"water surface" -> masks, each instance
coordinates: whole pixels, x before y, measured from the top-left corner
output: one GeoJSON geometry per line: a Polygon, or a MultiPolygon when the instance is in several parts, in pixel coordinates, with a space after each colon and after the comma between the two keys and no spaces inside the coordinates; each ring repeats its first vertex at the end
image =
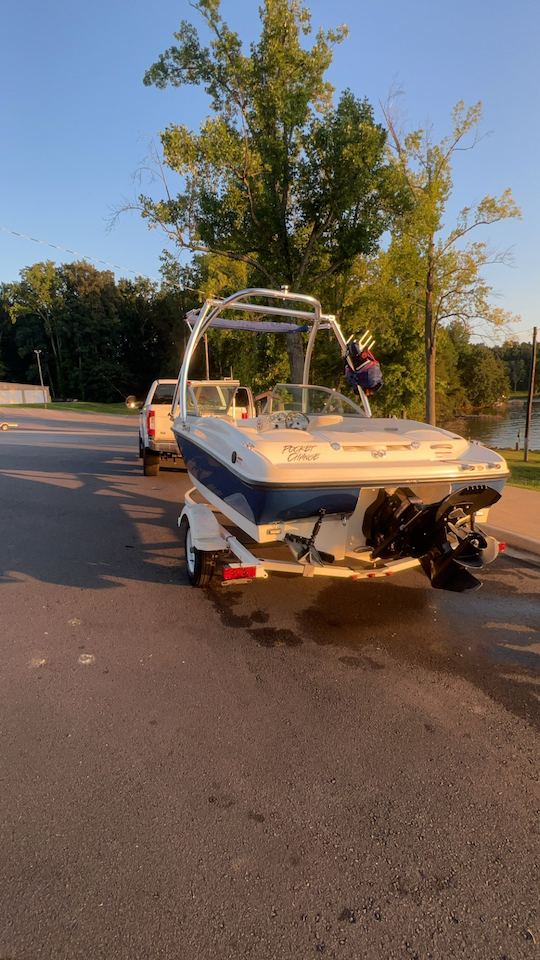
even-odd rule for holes
{"type": "MultiPolygon", "coordinates": [[[[489,413],[465,417],[444,422],[441,426],[455,431],[466,438],[479,440],[489,446],[497,448],[514,448],[519,438],[519,448],[523,449],[526,415],[526,402],[512,401],[507,405],[489,413]]],[[[529,450],[540,450],[540,399],[536,399],[533,403],[533,409],[529,440],[529,450]]]]}

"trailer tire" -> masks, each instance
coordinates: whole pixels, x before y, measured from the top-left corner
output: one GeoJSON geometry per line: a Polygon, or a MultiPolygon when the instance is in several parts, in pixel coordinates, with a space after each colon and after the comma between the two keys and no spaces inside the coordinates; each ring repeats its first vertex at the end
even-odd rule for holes
{"type": "Polygon", "coordinates": [[[214,555],[208,551],[204,551],[192,546],[191,529],[188,518],[184,516],[181,521],[180,532],[181,543],[184,550],[186,573],[190,584],[194,587],[206,587],[210,582],[214,573],[215,561],[214,555]]]}
{"type": "Polygon", "coordinates": [[[158,453],[144,449],[143,452],[143,470],[144,476],[157,476],[160,468],[160,458],[158,453]]]}

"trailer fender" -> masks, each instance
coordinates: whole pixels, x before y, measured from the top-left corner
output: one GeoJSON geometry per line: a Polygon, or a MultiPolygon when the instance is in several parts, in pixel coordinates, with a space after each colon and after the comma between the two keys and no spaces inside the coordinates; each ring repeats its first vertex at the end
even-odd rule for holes
{"type": "Polygon", "coordinates": [[[225,551],[229,548],[223,537],[218,523],[213,513],[206,505],[197,503],[186,503],[178,520],[179,527],[184,517],[188,520],[191,530],[192,545],[198,550],[210,552],[225,551]]]}

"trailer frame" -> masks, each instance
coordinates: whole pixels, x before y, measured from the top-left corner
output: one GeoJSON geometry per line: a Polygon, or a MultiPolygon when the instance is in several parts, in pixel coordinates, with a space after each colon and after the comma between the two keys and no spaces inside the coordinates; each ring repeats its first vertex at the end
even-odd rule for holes
{"type": "MultiPolygon", "coordinates": [[[[195,500],[196,487],[191,487],[185,495],[185,502],[177,522],[180,529],[187,524],[189,528],[189,541],[186,528],[185,549],[194,551],[193,561],[198,552],[211,562],[213,568],[222,554],[231,554],[237,559],[226,562],[223,566],[222,585],[246,583],[258,579],[267,579],[271,573],[289,574],[308,578],[325,577],[355,581],[383,579],[420,566],[420,559],[408,557],[393,561],[372,560],[369,547],[349,554],[346,559],[354,559],[359,566],[353,566],[336,563],[315,564],[296,560],[271,559],[260,556],[244,544],[232,533],[218,521],[219,508],[208,503],[195,500]]],[[[194,582],[190,573],[197,564],[187,562],[188,576],[193,586],[202,586],[208,584],[194,582]]],[[[275,542],[284,542],[284,537],[278,537],[275,542]]]]}

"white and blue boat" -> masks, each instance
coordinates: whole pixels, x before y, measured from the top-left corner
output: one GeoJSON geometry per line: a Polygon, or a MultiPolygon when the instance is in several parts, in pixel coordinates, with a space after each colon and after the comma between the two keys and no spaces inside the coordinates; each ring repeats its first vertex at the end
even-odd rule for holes
{"type": "MultiPolygon", "coordinates": [[[[493,546],[477,527],[477,521],[486,521],[488,508],[499,499],[509,472],[501,455],[448,431],[418,421],[372,417],[368,396],[357,383],[357,403],[335,390],[309,384],[309,373],[316,336],[323,329],[335,335],[342,359],[349,355],[348,343],[334,316],[323,314],[317,299],[285,290],[248,289],[223,300],[210,299],[187,318],[192,328],[173,401],[173,430],[194,487],[204,499],[258,543],[283,540],[300,563],[321,564],[357,559],[377,565],[411,557],[419,561],[435,586],[456,590],[472,589],[480,583],[468,570],[494,558],[493,546]],[[233,413],[238,383],[221,384],[221,393],[230,391],[216,416],[198,409],[190,389],[189,368],[198,344],[213,325],[252,332],[307,333],[303,384],[277,384],[263,399],[256,414],[240,418],[233,413]]],[[[368,333],[354,344],[358,353],[372,345],[368,333]]]]}

